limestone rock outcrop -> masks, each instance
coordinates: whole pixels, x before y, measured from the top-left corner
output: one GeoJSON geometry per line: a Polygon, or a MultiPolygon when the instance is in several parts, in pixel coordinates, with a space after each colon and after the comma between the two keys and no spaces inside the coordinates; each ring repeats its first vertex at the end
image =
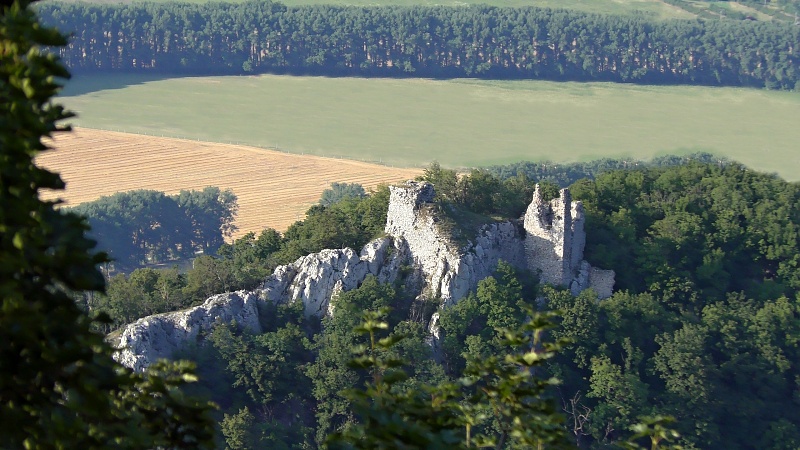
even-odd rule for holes
{"type": "Polygon", "coordinates": [[[323,316],[328,312],[330,300],[336,293],[353,289],[359,286],[368,275],[375,275],[381,283],[393,282],[399,271],[400,264],[406,257],[404,241],[389,237],[373,240],[363,248],[360,254],[349,248],[334,250],[327,249],[298,259],[294,263],[276,268],[274,272],[265,282],[261,291],[266,300],[279,304],[297,301],[302,301],[307,316],[323,316]]]}
{"type": "Polygon", "coordinates": [[[120,350],[114,355],[115,359],[123,365],[138,371],[142,370],[159,359],[168,358],[189,342],[197,342],[202,332],[209,331],[216,323],[229,323],[234,320],[239,325],[257,333],[261,332],[258,309],[259,296],[257,292],[240,291],[212,296],[201,305],[180,311],[155,315],[143,318],[123,328],[112,344],[120,350]]]}
{"type": "Polygon", "coordinates": [[[441,298],[446,306],[466,295],[477,286],[478,281],[492,274],[499,260],[504,260],[516,266],[523,266],[524,258],[521,243],[521,229],[511,222],[494,223],[485,225],[479,229],[473,239],[460,246],[448,235],[437,229],[438,216],[429,210],[434,196],[433,186],[429,183],[411,181],[402,186],[390,187],[391,194],[385,232],[389,235],[404,238],[412,265],[424,281],[421,295],[431,298],[441,298]]]}

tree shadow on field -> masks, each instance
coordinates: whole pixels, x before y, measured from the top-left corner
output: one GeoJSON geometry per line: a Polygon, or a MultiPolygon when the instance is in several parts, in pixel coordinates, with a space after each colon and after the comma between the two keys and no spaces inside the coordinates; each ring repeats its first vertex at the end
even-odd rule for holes
{"type": "Polygon", "coordinates": [[[65,97],[78,96],[106,90],[123,89],[132,86],[174,78],[183,78],[187,75],[147,74],[113,73],[108,73],[100,73],[86,74],[76,73],[68,80],[62,80],[64,88],[58,96],[65,97]]]}

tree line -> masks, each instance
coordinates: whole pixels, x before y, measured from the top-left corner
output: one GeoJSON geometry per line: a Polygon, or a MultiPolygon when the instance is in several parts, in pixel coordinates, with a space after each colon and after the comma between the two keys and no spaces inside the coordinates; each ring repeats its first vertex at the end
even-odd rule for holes
{"type": "Polygon", "coordinates": [[[555,9],[486,7],[352,7],[318,6],[287,7],[278,3],[252,1],[244,3],[143,3],[108,5],[81,3],[49,3],[38,7],[44,21],[73,36],[68,46],[57,51],[74,72],[121,71],[153,71],[163,73],[207,74],[282,73],[331,75],[445,77],[481,77],[499,79],[543,79],[630,82],[654,84],[693,84],[751,86],[786,89],[798,88],[800,28],[786,23],[683,20],[658,21],[641,15],[614,16],[555,9]]]}
{"type": "Polygon", "coordinates": [[[693,162],[723,166],[729,163],[728,159],[708,153],[702,152],[684,155],[669,155],[656,157],[650,160],[640,160],[632,158],[620,159],[604,158],[585,162],[560,163],[549,161],[534,162],[528,161],[486,167],[485,171],[499,179],[506,181],[511,178],[525,176],[527,179],[553,183],[563,188],[585,178],[593,179],[604,173],[618,170],[639,169],[655,167],[668,167],[686,164],[693,162]]]}
{"type": "Polygon", "coordinates": [[[86,218],[91,226],[90,235],[112,259],[117,270],[129,270],[141,265],[160,263],[182,258],[193,257],[196,252],[213,253],[236,228],[233,222],[238,209],[235,196],[231,190],[221,190],[216,187],[208,187],[200,191],[183,191],[171,197],[157,191],[141,190],[119,193],[73,207],[71,211],[86,218]]]}

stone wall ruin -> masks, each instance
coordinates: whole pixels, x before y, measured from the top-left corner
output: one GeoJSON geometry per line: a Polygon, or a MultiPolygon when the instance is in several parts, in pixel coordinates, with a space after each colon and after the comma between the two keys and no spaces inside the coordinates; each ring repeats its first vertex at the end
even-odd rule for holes
{"type": "MultiPolygon", "coordinates": [[[[332,312],[331,300],[337,293],[357,288],[368,275],[376,276],[380,282],[392,282],[399,276],[402,267],[411,267],[415,283],[405,283],[417,287],[419,297],[441,298],[443,308],[451,305],[475,289],[479,281],[492,274],[499,260],[539,273],[542,282],[570,288],[574,295],[591,286],[603,298],[611,296],[615,272],[593,268],[583,258],[585,240],[583,207],[579,202],[572,202],[568,189],[561,190],[559,198],[544,202],[538,185],[523,220],[484,224],[467,243],[457,243],[439,229],[437,216],[430,207],[436,193],[431,183],[410,181],[392,188],[385,230],[387,236],[371,241],[358,253],[352,249],[325,250],[302,257],[293,263],[276,268],[259,289],[253,291],[222,294],[210,298],[202,305],[185,310],[143,318],[116,332],[117,361],[140,371],[159,358],[167,358],[188,342],[196,342],[199,336],[219,322],[234,320],[243,326],[259,332],[258,302],[286,303],[302,302],[307,316],[321,316],[332,312]]],[[[431,320],[432,344],[436,347],[436,317],[431,320]]]]}
{"type": "Polygon", "coordinates": [[[541,282],[569,288],[574,296],[588,288],[593,288],[601,299],[611,296],[614,282],[614,271],[592,268],[583,258],[586,236],[584,228],[585,219],[582,202],[572,202],[569,189],[561,189],[558,197],[549,201],[543,201],[540,187],[537,183],[532,201],[528,207],[523,219],[523,225],[526,233],[524,243],[527,268],[535,273],[539,273],[541,282]]]}

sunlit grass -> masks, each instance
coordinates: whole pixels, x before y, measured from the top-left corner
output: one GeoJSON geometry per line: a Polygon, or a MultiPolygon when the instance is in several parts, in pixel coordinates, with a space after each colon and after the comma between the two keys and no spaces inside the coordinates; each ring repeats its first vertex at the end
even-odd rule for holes
{"type": "Polygon", "coordinates": [[[75,77],[62,100],[80,115],[74,122],[82,126],[274,147],[293,152],[352,158],[406,166],[423,165],[436,160],[449,167],[481,166],[525,160],[575,161],[609,157],[650,158],[657,155],[703,151],[725,155],[759,169],[778,173],[789,180],[800,180],[800,126],[800,93],[748,89],[680,86],[647,86],[604,83],[564,83],[537,81],[506,81],[295,77],[287,76],[166,78],[108,75],[75,77]]]}

